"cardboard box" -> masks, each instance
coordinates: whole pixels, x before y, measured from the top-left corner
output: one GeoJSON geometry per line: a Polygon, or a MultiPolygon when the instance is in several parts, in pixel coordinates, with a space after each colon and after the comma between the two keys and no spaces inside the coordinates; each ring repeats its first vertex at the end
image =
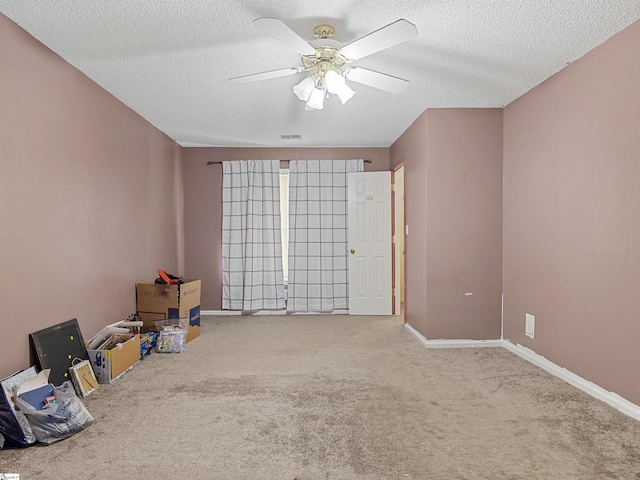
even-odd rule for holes
{"type": "MultiPolygon", "coordinates": [[[[140,335],[136,333],[133,337],[126,341],[118,344],[113,348],[107,350],[97,349],[89,349],[88,352],[91,365],[99,384],[110,384],[119,377],[127,370],[134,365],[140,360],[140,335]]],[[[90,343],[96,338],[94,337],[90,343]]]]}
{"type": "Polygon", "coordinates": [[[155,284],[155,280],[144,281],[136,284],[137,312],[141,318],[145,327],[155,331],[155,321],[176,318],[189,318],[189,324],[186,341],[189,342],[200,335],[200,301],[201,281],[197,279],[189,279],[183,284],[173,284],[167,285],[155,284]]]}

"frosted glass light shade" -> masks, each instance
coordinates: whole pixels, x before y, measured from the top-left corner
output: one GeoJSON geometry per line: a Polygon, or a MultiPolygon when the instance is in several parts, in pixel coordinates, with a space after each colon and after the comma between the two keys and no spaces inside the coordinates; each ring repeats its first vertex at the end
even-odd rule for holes
{"type": "Polygon", "coordinates": [[[300,100],[304,101],[308,101],[315,86],[315,83],[312,77],[308,76],[299,83],[293,87],[293,91],[300,100]]]}
{"type": "Polygon", "coordinates": [[[325,76],[326,85],[329,92],[338,95],[343,105],[350,99],[351,99],[356,92],[354,91],[347,85],[344,77],[336,72],[332,70],[327,72],[325,76]]]}
{"type": "Polygon", "coordinates": [[[320,110],[324,108],[325,89],[314,88],[313,89],[307,102],[304,110],[309,110],[313,109],[316,110],[320,110]]]}

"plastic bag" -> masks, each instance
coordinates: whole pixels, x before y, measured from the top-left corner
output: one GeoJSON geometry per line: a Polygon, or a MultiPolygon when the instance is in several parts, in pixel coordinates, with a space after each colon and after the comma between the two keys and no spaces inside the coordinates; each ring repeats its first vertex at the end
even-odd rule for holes
{"type": "Polygon", "coordinates": [[[37,372],[36,367],[33,366],[28,369],[24,370],[4,379],[0,380],[0,437],[0,449],[12,447],[25,447],[35,443],[36,439],[28,421],[21,411],[16,410],[13,398],[13,390],[18,388],[28,380],[36,376],[37,372]]]}
{"type": "Polygon", "coordinates": [[[158,332],[158,336],[156,344],[156,351],[159,353],[181,353],[186,350],[185,345],[186,334],[187,332],[184,328],[174,327],[165,327],[158,332]]]}
{"type": "Polygon", "coordinates": [[[94,419],[76,394],[70,381],[66,381],[59,387],[55,387],[53,394],[58,402],[42,410],[38,410],[19,397],[15,397],[15,403],[26,417],[37,440],[42,443],[50,444],[68,437],[82,430],[92,423],[94,419]]]}

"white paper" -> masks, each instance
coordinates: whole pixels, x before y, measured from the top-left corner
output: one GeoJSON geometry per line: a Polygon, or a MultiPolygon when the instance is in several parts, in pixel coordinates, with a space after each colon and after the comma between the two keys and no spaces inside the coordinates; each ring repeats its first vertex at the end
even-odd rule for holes
{"type": "Polygon", "coordinates": [[[18,396],[24,393],[35,389],[48,384],[49,380],[50,369],[45,369],[40,372],[33,377],[22,384],[17,390],[15,395],[18,396]]]}

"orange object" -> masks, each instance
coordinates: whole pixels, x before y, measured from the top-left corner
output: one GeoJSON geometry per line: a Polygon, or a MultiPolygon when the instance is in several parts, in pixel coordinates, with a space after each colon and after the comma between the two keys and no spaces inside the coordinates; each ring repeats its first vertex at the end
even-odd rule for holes
{"type": "Polygon", "coordinates": [[[163,270],[158,268],[157,272],[159,276],[165,283],[166,284],[179,284],[184,283],[184,280],[180,277],[176,277],[172,275],[167,273],[163,270]]]}

